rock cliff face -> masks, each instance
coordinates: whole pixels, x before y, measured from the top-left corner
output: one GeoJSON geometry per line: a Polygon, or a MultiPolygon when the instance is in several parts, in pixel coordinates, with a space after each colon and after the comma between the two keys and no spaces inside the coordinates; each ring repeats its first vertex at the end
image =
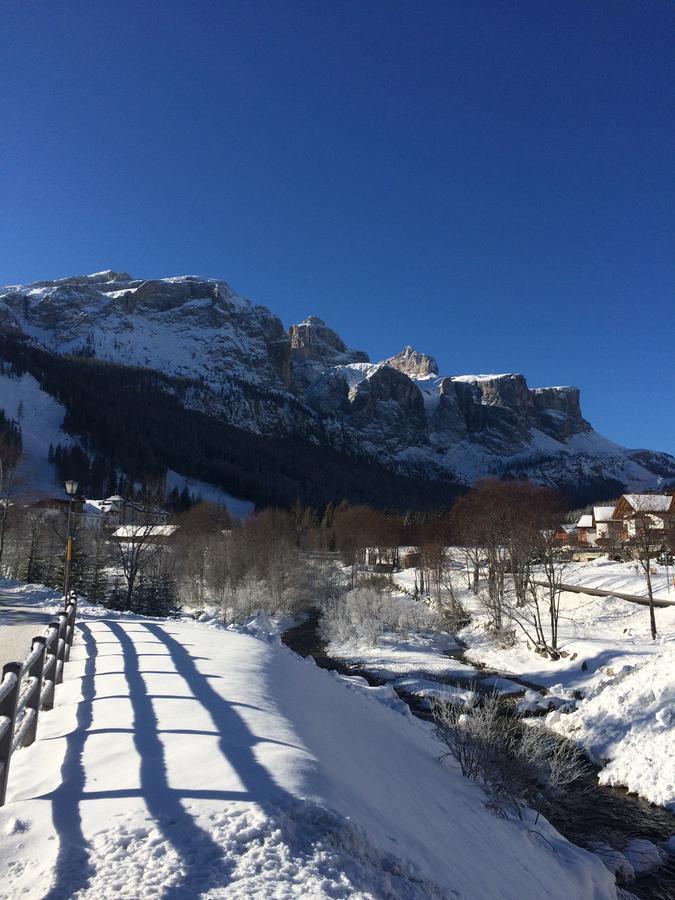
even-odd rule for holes
{"type": "Polygon", "coordinates": [[[334,366],[369,362],[369,357],[365,352],[349,350],[341,338],[318,317],[310,316],[298,325],[291,325],[288,331],[293,384],[302,391],[309,389],[322,374],[334,366]]]}
{"type": "Polygon", "coordinates": [[[626,450],[599,436],[582,417],[577,387],[529,388],[522,374],[440,376],[435,359],[409,346],[383,362],[372,364],[366,352],[350,349],[336,333],[315,315],[287,330],[273,313],[240,297],[224,281],[190,276],[140,281],[126,273],[104,272],[0,289],[0,330],[33,340],[51,352],[83,355],[156,370],[195,381],[189,403],[242,428],[262,434],[293,435],[372,457],[398,471],[433,478],[441,476],[466,481],[489,475],[526,475],[547,483],[564,483],[568,478],[612,479],[630,488],[656,487],[656,478],[675,478],[675,460],[666,454],[626,450]]]}
{"type": "Polygon", "coordinates": [[[386,364],[412,378],[420,378],[438,376],[438,366],[436,360],[426,354],[416,351],[408,344],[399,354],[386,360],[386,364]]]}

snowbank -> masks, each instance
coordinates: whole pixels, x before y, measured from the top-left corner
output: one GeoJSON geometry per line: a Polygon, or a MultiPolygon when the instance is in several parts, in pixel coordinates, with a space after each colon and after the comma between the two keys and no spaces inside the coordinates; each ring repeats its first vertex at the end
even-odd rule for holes
{"type": "Polygon", "coordinates": [[[499,820],[485,809],[479,789],[439,762],[441,747],[422,724],[413,722],[287,650],[277,640],[196,623],[163,622],[109,613],[81,622],[55,709],[41,717],[37,743],[17,753],[12,763],[8,804],[0,812],[0,897],[97,898],[261,897],[440,898],[460,895],[471,900],[574,897],[595,900],[616,897],[612,877],[598,858],[567,843],[545,823],[499,820]]]}
{"type": "MultiPolygon", "coordinates": [[[[570,564],[564,576],[564,582],[568,584],[638,596],[647,596],[646,576],[638,562],[614,562],[605,555],[587,563],[570,564]]],[[[651,578],[654,597],[675,602],[675,568],[653,563],[651,578]]]]}
{"type": "Polygon", "coordinates": [[[605,682],[571,714],[550,713],[545,722],[562,734],[576,740],[587,749],[593,760],[604,767],[599,777],[601,783],[624,786],[654,803],[675,810],[675,647],[671,646],[636,669],[627,667],[605,682]]]}

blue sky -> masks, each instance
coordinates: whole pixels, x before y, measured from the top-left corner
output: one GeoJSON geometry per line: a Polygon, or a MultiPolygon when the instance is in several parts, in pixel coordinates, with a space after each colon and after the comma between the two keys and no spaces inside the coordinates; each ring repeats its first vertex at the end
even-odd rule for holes
{"type": "Polygon", "coordinates": [[[582,409],[597,429],[620,443],[675,452],[673,337],[675,268],[675,120],[673,113],[675,6],[667,2],[496,2],[331,2],[92,2],[5,0],[0,5],[0,284],[115,268],[145,277],[190,273],[222,277],[243,295],[270,307],[287,325],[311,313],[321,316],[351,344],[381,359],[410,344],[437,357],[443,374],[522,371],[532,386],[573,383],[582,389],[582,409]]]}

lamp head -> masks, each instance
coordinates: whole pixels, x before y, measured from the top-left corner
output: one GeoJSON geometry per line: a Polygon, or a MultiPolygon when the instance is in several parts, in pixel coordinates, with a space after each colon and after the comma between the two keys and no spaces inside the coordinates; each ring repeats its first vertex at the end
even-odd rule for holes
{"type": "Polygon", "coordinates": [[[77,493],[78,486],[78,482],[73,480],[65,481],[64,486],[67,494],[72,497],[77,493]]]}

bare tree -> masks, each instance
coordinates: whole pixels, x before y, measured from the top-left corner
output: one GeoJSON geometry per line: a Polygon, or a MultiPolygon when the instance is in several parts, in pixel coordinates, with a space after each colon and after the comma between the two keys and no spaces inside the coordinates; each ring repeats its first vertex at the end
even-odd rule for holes
{"type": "Polygon", "coordinates": [[[175,544],[176,565],[187,601],[202,605],[207,598],[207,571],[212,562],[212,551],[222,542],[217,539],[232,528],[231,517],[226,509],[219,505],[203,501],[195,504],[176,519],[180,527],[175,544]]]}
{"type": "Polygon", "coordinates": [[[667,527],[658,527],[658,521],[654,511],[652,498],[648,495],[638,495],[633,498],[633,507],[634,511],[631,516],[631,537],[629,541],[629,547],[634,557],[645,574],[649,607],[651,637],[655,640],[657,635],[652,579],[652,568],[659,553],[664,549],[668,550],[669,536],[667,527]]]}
{"type": "Polygon", "coordinates": [[[533,645],[537,651],[553,659],[559,659],[558,630],[559,626],[561,593],[568,561],[555,539],[553,529],[546,529],[539,532],[538,539],[534,547],[525,596],[517,598],[511,609],[511,618],[533,645]]]}
{"type": "Polygon", "coordinates": [[[135,500],[135,523],[122,526],[116,532],[117,555],[126,585],[126,609],[133,609],[134,591],[140,574],[151,559],[161,553],[161,546],[158,542],[158,524],[161,517],[158,508],[158,495],[150,494],[135,500]]]}
{"type": "Polygon", "coordinates": [[[458,534],[467,552],[478,553],[475,563],[475,573],[480,561],[484,560],[487,578],[484,586],[478,586],[479,601],[490,617],[490,626],[497,635],[505,635],[508,615],[508,606],[506,600],[506,575],[510,564],[509,539],[511,518],[510,503],[514,484],[491,479],[479,482],[458,503],[454,518],[458,534]]]}

